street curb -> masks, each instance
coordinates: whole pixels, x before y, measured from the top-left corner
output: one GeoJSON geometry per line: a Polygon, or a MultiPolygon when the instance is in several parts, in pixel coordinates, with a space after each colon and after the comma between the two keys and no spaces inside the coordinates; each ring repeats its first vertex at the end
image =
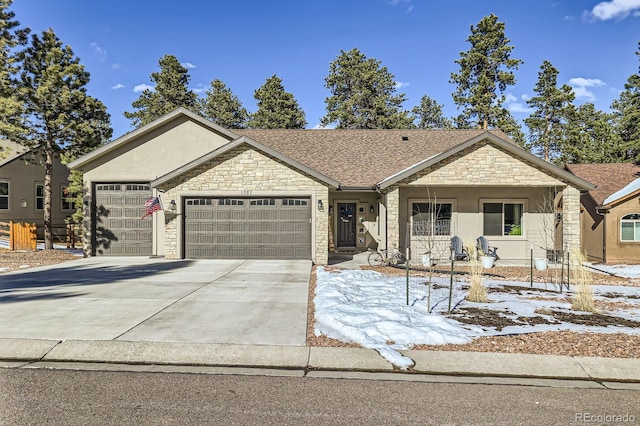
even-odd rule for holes
{"type": "Polygon", "coordinates": [[[61,342],[58,340],[33,339],[11,338],[0,338],[0,359],[5,360],[27,361],[40,360],[57,345],[61,342]]]}

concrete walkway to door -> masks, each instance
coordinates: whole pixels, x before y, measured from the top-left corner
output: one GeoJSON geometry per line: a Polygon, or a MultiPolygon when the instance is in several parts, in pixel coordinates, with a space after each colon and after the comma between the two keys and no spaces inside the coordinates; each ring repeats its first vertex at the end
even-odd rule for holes
{"type": "Polygon", "coordinates": [[[112,257],[93,257],[55,265],[2,274],[0,283],[0,338],[67,340],[113,340],[151,342],[178,342],[285,345],[305,345],[309,280],[312,262],[305,260],[176,260],[112,257]]]}

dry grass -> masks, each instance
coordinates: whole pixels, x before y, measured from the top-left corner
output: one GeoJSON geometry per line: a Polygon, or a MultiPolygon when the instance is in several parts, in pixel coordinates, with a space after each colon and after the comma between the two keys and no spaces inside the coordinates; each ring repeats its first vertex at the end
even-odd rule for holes
{"type": "Polygon", "coordinates": [[[467,244],[470,261],[470,286],[467,294],[466,299],[472,302],[484,303],[489,301],[486,288],[482,284],[483,267],[477,256],[477,251],[476,247],[470,244],[467,244]]]}
{"type": "Polygon", "coordinates": [[[591,272],[587,270],[584,264],[586,260],[583,254],[578,251],[580,250],[576,250],[572,253],[571,260],[571,271],[574,284],[577,290],[571,301],[573,310],[588,312],[597,312],[594,302],[592,287],[592,276],[591,272]]]}

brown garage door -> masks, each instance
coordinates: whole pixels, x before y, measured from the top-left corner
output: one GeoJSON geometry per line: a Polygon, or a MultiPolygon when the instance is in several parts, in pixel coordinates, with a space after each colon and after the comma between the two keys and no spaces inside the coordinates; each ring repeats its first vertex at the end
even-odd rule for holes
{"type": "Polygon", "coordinates": [[[263,198],[185,198],[185,258],[260,258],[283,259],[311,259],[311,205],[309,198],[280,198],[267,197],[263,198]]]}
{"type": "Polygon", "coordinates": [[[95,184],[95,196],[96,206],[93,219],[93,246],[95,255],[120,256],[132,256],[143,255],[148,256],[152,254],[152,217],[141,218],[145,212],[144,203],[152,194],[149,184],[127,183],[95,184]]]}

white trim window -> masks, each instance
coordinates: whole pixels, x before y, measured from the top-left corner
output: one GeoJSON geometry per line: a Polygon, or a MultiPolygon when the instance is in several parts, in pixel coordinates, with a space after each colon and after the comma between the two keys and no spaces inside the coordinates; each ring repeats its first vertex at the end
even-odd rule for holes
{"type": "Polygon", "coordinates": [[[36,183],[35,188],[35,206],[36,210],[43,210],[44,208],[44,184],[40,183],[36,183]]]}
{"type": "Polygon", "coordinates": [[[453,203],[449,202],[436,202],[438,203],[429,202],[413,201],[411,204],[411,227],[413,236],[452,236],[451,229],[453,209],[453,203]]]}
{"type": "Polygon", "coordinates": [[[10,187],[10,185],[8,181],[0,181],[0,210],[9,210],[10,187]]]}
{"type": "Polygon", "coordinates": [[[640,242],[640,213],[632,213],[624,216],[620,219],[621,229],[621,241],[640,242]]]}
{"type": "Polygon", "coordinates": [[[524,202],[519,202],[486,201],[482,203],[483,223],[483,235],[488,236],[522,236],[524,233],[523,221],[524,207],[524,202]]]}
{"type": "Polygon", "coordinates": [[[61,189],[61,211],[68,211],[73,209],[73,201],[72,196],[68,189],[68,186],[62,184],[61,189]]]}

